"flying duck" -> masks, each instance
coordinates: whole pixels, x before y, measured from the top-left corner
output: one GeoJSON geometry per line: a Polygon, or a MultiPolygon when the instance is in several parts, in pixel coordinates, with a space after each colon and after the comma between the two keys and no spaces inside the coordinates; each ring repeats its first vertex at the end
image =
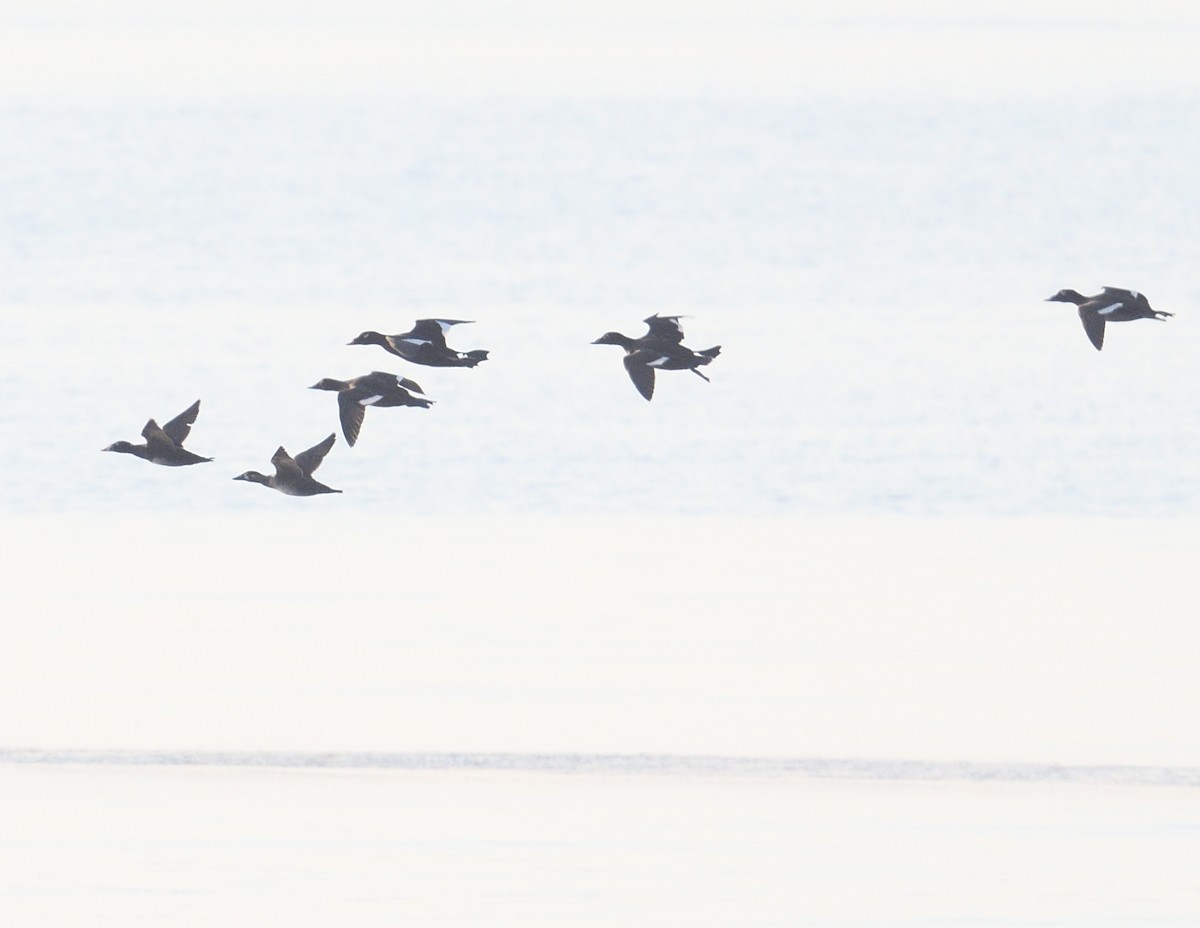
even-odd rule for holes
{"type": "Polygon", "coordinates": [[[704,380],[710,379],[697,368],[709,364],[721,351],[720,345],[697,352],[682,345],[683,335],[678,316],[665,317],[656,314],[644,320],[648,327],[647,334],[637,339],[617,332],[608,332],[591,343],[617,345],[625,349],[624,366],[637,391],[648,401],[652,399],[655,385],[655,370],[690,370],[704,380]]]}
{"type": "Polygon", "coordinates": [[[420,319],[410,331],[396,335],[386,335],[370,330],[363,332],[347,344],[354,345],[372,344],[378,345],[391,353],[414,363],[437,367],[474,367],[488,358],[489,351],[479,350],[460,352],[448,348],[445,337],[446,333],[453,325],[470,324],[470,320],[434,319],[420,319]]]}
{"type": "Polygon", "coordinates": [[[341,426],[348,445],[355,446],[367,406],[387,407],[408,406],[429,408],[434,402],[422,395],[424,391],[416,382],[390,373],[377,371],[344,381],[325,377],[310,388],[337,392],[341,426]]]}
{"type": "Polygon", "coordinates": [[[336,435],[332,433],[318,444],[292,458],[281,445],[270,459],[276,471],[270,476],[254,471],[248,471],[232,479],[257,483],[291,496],[308,496],[343,492],[331,488],[314,479],[311,475],[319,466],[335,442],[336,435]]]}
{"type": "Polygon", "coordinates": [[[1046,300],[1076,304],[1085,333],[1096,349],[1102,350],[1106,323],[1146,318],[1164,321],[1175,314],[1152,309],[1146,297],[1137,291],[1111,287],[1104,287],[1101,293],[1091,297],[1085,296],[1072,289],[1062,289],[1046,300]]]}
{"type": "Polygon", "coordinates": [[[105,451],[131,454],[155,464],[167,466],[183,466],[212,461],[214,459],[200,456],[182,447],[198,415],[200,404],[199,399],[186,410],[160,427],[154,419],[149,419],[140,434],[146,440],[144,444],[133,444],[127,441],[118,441],[101,450],[105,451]]]}

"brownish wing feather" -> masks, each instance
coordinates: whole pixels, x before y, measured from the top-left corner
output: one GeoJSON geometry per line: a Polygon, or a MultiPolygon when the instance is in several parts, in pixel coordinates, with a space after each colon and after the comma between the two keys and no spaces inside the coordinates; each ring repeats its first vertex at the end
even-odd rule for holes
{"type": "Polygon", "coordinates": [[[336,440],[336,433],[331,433],[328,437],[316,445],[295,456],[294,462],[304,474],[310,476],[318,468],[336,440]]]}
{"type": "Polygon", "coordinates": [[[191,427],[197,419],[200,406],[199,398],[186,410],[166,423],[161,430],[177,445],[181,445],[189,435],[191,427]]]}

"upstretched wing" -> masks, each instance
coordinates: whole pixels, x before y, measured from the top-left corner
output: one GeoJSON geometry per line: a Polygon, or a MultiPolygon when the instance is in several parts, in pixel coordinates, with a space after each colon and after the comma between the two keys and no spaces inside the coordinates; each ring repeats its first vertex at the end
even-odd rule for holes
{"type": "Polygon", "coordinates": [[[647,338],[669,342],[678,344],[682,342],[684,336],[680,320],[683,316],[661,316],[656,314],[643,320],[648,326],[647,338]]]}
{"type": "Polygon", "coordinates": [[[286,451],[281,445],[271,458],[271,462],[275,468],[277,480],[285,482],[297,480],[303,476],[302,470],[296,461],[286,451]]]}
{"type": "Polygon", "coordinates": [[[626,355],[623,360],[628,374],[638,392],[648,401],[652,399],[655,385],[655,377],[654,370],[633,355],[626,355]]]}
{"type": "Polygon", "coordinates": [[[336,440],[336,433],[331,433],[328,437],[316,445],[295,456],[294,463],[305,475],[310,475],[318,468],[336,440]]]}
{"type": "Polygon", "coordinates": [[[417,320],[413,328],[404,335],[405,339],[415,343],[428,342],[443,349],[447,348],[445,334],[453,325],[468,324],[470,320],[459,320],[435,318],[417,320]]]}
{"type": "Polygon", "coordinates": [[[190,407],[168,422],[161,429],[171,441],[177,445],[181,445],[189,435],[191,427],[197,418],[200,406],[199,398],[190,407]]]}
{"type": "Polygon", "coordinates": [[[154,419],[148,419],[140,434],[146,441],[148,449],[152,452],[168,452],[175,448],[176,444],[157,423],[154,419]]]}
{"type": "Polygon", "coordinates": [[[1092,303],[1079,307],[1079,315],[1085,331],[1091,342],[1097,350],[1101,350],[1103,345],[1105,330],[1105,320],[1091,308],[1092,303]]]}

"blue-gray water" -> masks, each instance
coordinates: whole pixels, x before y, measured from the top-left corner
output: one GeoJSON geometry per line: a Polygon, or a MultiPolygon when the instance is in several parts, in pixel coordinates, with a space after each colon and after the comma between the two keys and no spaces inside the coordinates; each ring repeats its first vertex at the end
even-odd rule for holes
{"type": "Polygon", "coordinates": [[[1200,403],[1194,387],[1197,215],[1195,97],[1186,92],[1107,99],[686,99],[136,102],[9,104],[0,109],[0,133],[6,140],[0,296],[7,338],[0,423],[10,438],[0,502],[8,510],[272,509],[282,502],[228,477],[266,464],[277,444],[299,452],[336,428],[334,397],[304,389],[319,378],[388,369],[416,378],[438,403],[433,410],[369,410],[359,447],[335,446],[320,475],[345,496],[281,504],[406,512],[1195,515],[1200,504],[1193,466],[1200,448],[1200,403]],[[651,312],[685,313],[689,345],[723,345],[707,384],[687,373],[663,373],[654,403],[641,401],[624,375],[618,350],[588,343],[609,328],[637,334],[651,312]],[[395,333],[427,315],[477,320],[452,332],[452,346],[491,349],[493,358],[474,370],[429,370],[346,341],[367,327],[395,333]],[[134,439],[147,417],[165,420],[200,396],[204,408],[188,444],[218,461],[180,473],[97,451],[118,438],[134,439]],[[1090,293],[1107,284],[1137,287],[1176,318],[1112,325],[1103,354],[1089,346],[1071,306],[1043,300],[1064,285],[1090,293]]]}

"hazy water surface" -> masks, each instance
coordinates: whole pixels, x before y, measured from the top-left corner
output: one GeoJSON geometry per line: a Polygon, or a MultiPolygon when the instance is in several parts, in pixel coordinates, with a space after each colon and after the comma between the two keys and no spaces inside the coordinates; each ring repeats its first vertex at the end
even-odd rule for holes
{"type": "Polygon", "coordinates": [[[387,369],[415,377],[439,404],[432,410],[372,411],[358,449],[335,448],[322,474],[347,495],[315,506],[406,511],[1169,515],[1196,514],[1195,336],[1187,310],[1200,294],[1190,274],[1197,152],[1193,99],[1186,96],[1097,101],[805,100],[568,100],[413,102],[46,105],[4,108],[9,193],[0,247],[13,258],[0,286],[9,341],[3,375],[10,396],[39,395],[0,411],[12,435],[3,492],[7,507],[33,510],[278,507],[257,489],[225,479],[266,461],[279,443],[298,452],[335,428],[334,397],[304,390],[319,378],[387,369]],[[665,373],[653,405],[642,402],[624,376],[618,350],[588,344],[608,328],[636,334],[649,313],[685,313],[690,345],[724,345],[708,385],[687,373],[665,373]],[[421,370],[372,347],[344,346],[363,328],[397,332],[428,315],[478,320],[453,332],[454,346],[491,348],[492,359],[474,370],[421,370]],[[157,471],[96,451],[199,398],[205,407],[190,444],[218,462],[186,473],[157,471]],[[1107,284],[1141,287],[1174,320],[1113,325],[1103,355],[1089,347],[1071,306],[1043,301],[1062,285],[1092,292],[1107,284]],[[1124,127],[1081,154],[1075,139],[1100,120],[1124,127]]]}

